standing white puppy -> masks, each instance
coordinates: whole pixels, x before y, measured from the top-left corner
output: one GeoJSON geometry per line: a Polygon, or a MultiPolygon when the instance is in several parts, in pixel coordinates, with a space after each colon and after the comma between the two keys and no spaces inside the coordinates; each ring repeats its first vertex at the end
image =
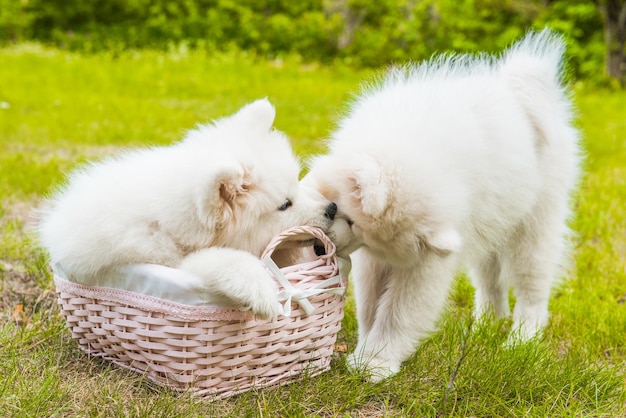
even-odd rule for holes
{"type": "Polygon", "coordinates": [[[579,167],[578,133],[571,125],[571,106],[561,81],[564,42],[548,30],[530,34],[499,57],[445,56],[417,66],[391,70],[378,86],[367,90],[356,100],[332,137],[329,155],[315,159],[305,182],[313,185],[330,200],[336,202],[339,210],[334,227],[339,250],[353,252],[353,274],[359,329],[359,344],[349,360],[354,367],[368,369],[375,381],[397,372],[400,366],[432,330],[444,306],[455,272],[468,267],[476,289],[475,309],[477,317],[491,311],[498,316],[509,315],[507,292],[512,285],[516,299],[512,333],[522,339],[531,339],[547,324],[549,295],[565,251],[570,192],[577,182],[579,167]]]}

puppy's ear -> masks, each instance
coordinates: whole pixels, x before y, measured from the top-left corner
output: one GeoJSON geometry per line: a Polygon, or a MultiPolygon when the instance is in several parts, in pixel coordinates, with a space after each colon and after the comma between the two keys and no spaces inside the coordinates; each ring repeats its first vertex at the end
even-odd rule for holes
{"type": "Polygon", "coordinates": [[[272,127],[275,117],[275,109],[268,99],[264,98],[253,102],[241,108],[232,118],[243,125],[262,132],[269,132],[272,127]]]}
{"type": "Polygon", "coordinates": [[[443,227],[436,230],[426,232],[425,236],[427,244],[435,250],[444,254],[456,252],[460,250],[462,243],[462,239],[458,232],[453,227],[443,227]]]}
{"type": "Polygon", "coordinates": [[[217,229],[222,228],[234,215],[235,210],[245,196],[249,191],[253,183],[252,176],[249,170],[239,164],[223,165],[209,181],[209,183],[204,185],[204,189],[200,191],[197,202],[197,207],[198,215],[207,227],[217,229]]]}
{"type": "Polygon", "coordinates": [[[364,214],[368,216],[375,217],[381,216],[388,206],[389,202],[389,185],[383,172],[379,164],[371,158],[362,159],[361,167],[348,174],[348,181],[350,182],[351,194],[353,198],[358,200],[364,214]]]}

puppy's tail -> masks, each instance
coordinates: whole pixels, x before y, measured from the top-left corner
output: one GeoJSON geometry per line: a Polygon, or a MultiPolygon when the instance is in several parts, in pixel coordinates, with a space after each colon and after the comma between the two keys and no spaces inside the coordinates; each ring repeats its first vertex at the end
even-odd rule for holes
{"type": "Polygon", "coordinates": [[[531,32],[504,53],[499,69],[501,76],[513,91],[532,124],[539,135],[538,140],[548,144],[559,128],[555,123],[569,123],[571,116],[570,102],[563,85],[563,57],[565,50],[565,44],[563,38],[548,29],[538,32],[531,32]]]}

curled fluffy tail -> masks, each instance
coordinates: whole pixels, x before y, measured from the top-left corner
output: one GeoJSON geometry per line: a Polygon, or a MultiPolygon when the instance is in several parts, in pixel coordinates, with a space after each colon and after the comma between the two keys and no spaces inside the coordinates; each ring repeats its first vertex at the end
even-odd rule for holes
{"type": "Polygon", "coordinates": [[[571,116],[569,101],[562,83],[563,67],[563,57],[565,50],[565,44],[562,37],[547,29],[540,32],[531,32],[505,52],[500,62],[500,75],[512,90],[539,135],[540,142],[549,143],[555,131],[554,123],[568,123],[571,116]]]}
{"type": "Polygon", "coordinates": [[[565,44],[562,37],[548,29],[544,29],[540,32],[530,32],[521,40],[508,49],[503,56],[501,72],[512,81],[517,80],[521,82],[540,83],[547,87],[560,86],[563,67],[563,57],[565,50],[565,44]]]}

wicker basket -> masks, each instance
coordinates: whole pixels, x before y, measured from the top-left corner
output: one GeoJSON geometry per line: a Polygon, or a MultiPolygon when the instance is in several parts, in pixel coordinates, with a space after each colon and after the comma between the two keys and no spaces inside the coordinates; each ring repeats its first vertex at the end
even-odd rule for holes
{"type": "Polygon", "coordinates": [[[320,229],[300,227],[288,230],[276,237],[268,247],[263,258],[273,265],[269,257],[283,242],[298,235],[307,234],[322,241],[327,253],[310,261],[279,269],[283,276],[280,287],[291,314],[270,322],[255,319],[251,314],[232,307],[210,306],[188,306],[125,290],[79,285],[55,275],[55,282],[61,311],[74,338],[82,350],[91,356],[103,358],[123,367],[139,372],[158,384],[179,390],[188,390],[211,399],[224,398],[250,389],[288,383],[304,372],[314,376],[329,369],[335,341],[343,317],[345,282],[339,278],[334,246],[320,229]]]}

